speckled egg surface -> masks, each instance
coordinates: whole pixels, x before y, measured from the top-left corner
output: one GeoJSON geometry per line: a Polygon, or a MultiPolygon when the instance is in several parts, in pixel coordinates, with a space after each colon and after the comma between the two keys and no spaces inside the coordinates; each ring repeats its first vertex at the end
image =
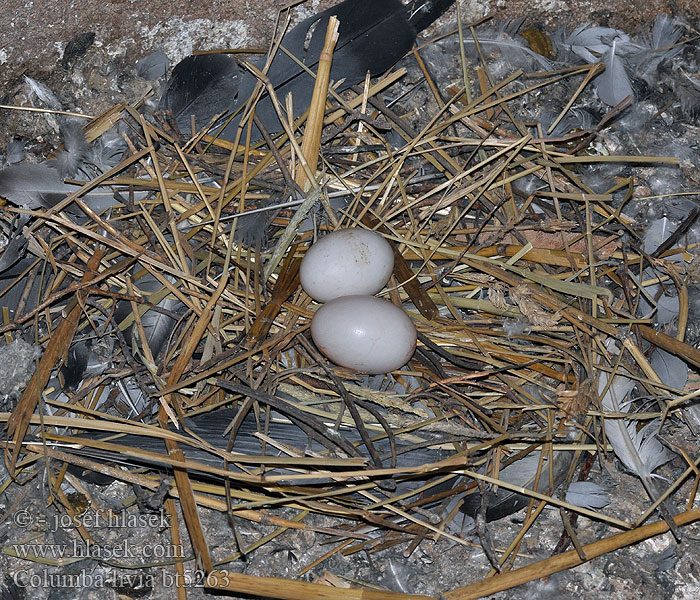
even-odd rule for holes
{"type": "Polygon", "coordinates": [[[390,302],[371,296],[361,296],[355,295],[337,298],[320,307],[313,318],[311,326],[312,337],[319,350],[334,363],[363,373],[376,374],[389,372],[401,367],[409,361],[415,350],[417,333],[412,321],[404,311],[390,302]]]}
{"type": "Polygon", "coordinates": [[[354,228],[335,231],[318,240],[306,253],[300,267],[300,278],[303,289],[313,298],[319,302],[325,302],[342,296],[353,295],[372,295],[381,290],[386,284],[393,269],[394,259],[393,252],[389,244],[379,233],[363,229],[354,228]]]}

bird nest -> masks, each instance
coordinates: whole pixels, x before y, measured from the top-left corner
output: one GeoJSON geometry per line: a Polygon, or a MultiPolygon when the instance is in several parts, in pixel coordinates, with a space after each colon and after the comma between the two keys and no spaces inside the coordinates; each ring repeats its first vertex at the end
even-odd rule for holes
{"type": "MultiPolygon", "coordinates": [[[[140,510],[164,509],[170,518],[163,532],[177,547],[186,536],[191,550],[158,567],[182,576],[193,564],[208,589],[283,598],[317,597],[354,598],[426,597],[354,586],[323,569],[335,555],[373,554],[397,546],[407,558],[422,544],[469,547],[477,543],[497,575],[451,589],[415,588],[452,599],[480,597],[581,564],[591,558],[695,521],[696,464],[687,450],[668,441],[671,429],[694,423],[694,391],[684,391],[687,365],[700,366],[700,352],[685,341],[695,245],[687,238],[696,213],[661,231],[651,247],[626,209],[645,195],[630,170],[596,191],[584,181],[587,167],[678,167],[677,157],[597,153],[602,132],[630,107],[627,96],[586,127],[551,133],[579,105],[603,66],[601,62],[492,77],[489,52],[472,27],[472,44],[460,54],[465,78],[435,83],[416,48],[405,62],[418,64],[435,108],[415,119],[389,106],[386,94],[407,74],[404,65],[352,89],[315,96],[309,111],[294,121],[262,70],[230,141],[210,126],[186,131],[171,114],[148,112],[148,98],[133,106],[120,104],[80,125],[87,146],[124,144],[119,160],[90,178],[78,171],[56,198],[38,184],[9,192],[2,212],[7,236],[3,322],[5,361],[12,347],[37,367],[6,393],[5,488],[26,483],[45,468],[48,493],[61,514],[79,515],[86,506],[99,513],[119,514],[90,487],[116,480],[137,487],[140,510]],[[392,246],[396,265],[381,296],[408,313],[417,330],[417,349],[406,366],[385,375],[364,375],[329,362],[310,339],[310,323],[319,306],[299,286],[299,265],[310,245],[327,231],[362,227],[379,232],[392,246]],[[235,565],[289,529],[322,537],[326,544],[288,578],[239,573],[235,565]],[[594,462],[616,455],[649,496],[637,513],[613,510],[594,500],[605,492],[581,486],[594,462]],[[575,548],[538,561],[518,558],[523,538],[537,527],[546,506],[560,509],[564,536],[575,548]],[[562,88],[573,91],[550,122],[521,120],[514,111],[524,99],[562,88]],[[492,544],[488,522],[525,507],[523,525],[502,550],[492,544]],[[227,551],[213,548],[201,515],[213,509],[229,516],[227,551]],[[254,118],[257,100],[268,92],[284,129],[272,135],[254,118]],[[577,517],[604,524],[606,533],[595,542],[578,539],[577,517]],[[248,521],[268,528],[252,544],[241,535],[248,521]]],[[[317,87],[328,86],[328,69],[319,64],[317,87]]],[[[26,171],[35,183],[47,173],[26,171]]]]}

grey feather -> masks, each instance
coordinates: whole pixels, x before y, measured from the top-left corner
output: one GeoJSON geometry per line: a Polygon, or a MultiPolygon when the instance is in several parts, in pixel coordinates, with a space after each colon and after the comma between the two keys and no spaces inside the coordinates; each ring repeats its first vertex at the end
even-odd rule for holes
{"type": "MultiPolygon", "coordinates": [[[[35,164],[22,163],[17,165],[12,165],[0,171],[0,196],[17,206],[31,210],[51,208],[70,194],[78,190],[80,186],[66,184],[61,177],[56,167],[47,163],[35,164]]],[[[97,212],[102,212],[114,204],[113,193],[105,188],[98,188],[83,198],[97,212]]]]}
{"type": "Polygon", "coordinates": [[[644,252],[651,254],[675,231],[676,227],[672,221],[666,217],[662,217],[653,221],[650,223],[644,236],[644,252]]]}
{"type": "Polygon", "coordinates": [[[700,78],[698,78],[686,73],[682,73],[682,77],[678,78],[674,80],[674,89],[679,99],[681,110],[686,117],[694,118],[700,115],[700,78]]]}
{"type": "Polygon", "coordinates": [[[88,144],[85,138],[81,122],[76,119],[61,119],[59,123],[63,142],[63,147],[54,161],[47,161],[49,165],[56,167],[61,177],[68,178],[90,180],[96,176],[107,171],[119,163],[129,147],[119,131],[119,125],[105,132],[91,144],[88,144]]]}
{"type": "MultiPolygon", "coordinates": [[[[616,418],[605,419],[604,428],[607,439],[616,455],[627,469],[639,476],[645,485],[651,478],[654,470],[672,458],[657,438],[658,421],[652,421],[640,430],[637,430],[636,421],[616,418]]],[[[603,411],[615,413],[629,413],[631,404],[627,400],[636,384],[634,380],[619,374],[612,377],[610,373],[601,370],[598,386],[603,411]]],[[[614,345],[611,338],[606,344],[609,352],[614,352],[614,345]]]]}
{"type": "Polygon", "coordinates": [[[639,50],[639,46],[631,41],[628,35],[620,30],[604,27],[591,26],[585,24],[578,27],[569,35],[564,35],[554,40],[561,58],[572,53],[589,63],[604,62],[606,70],[593,81],[599,98],[606,104],[613,106],[618,104],[633,92],[623,57],[631,56],[639,50]]]}
{"type": "MultiPolygon", "coordinates": [[[[518,33],[522,20],[507,22],[495,32],[489,33],[479,33],[477,37],[479,45],[486,49],[490,53],[499,51],[509,68],[520,67],[529,71],[534,67],[549,71],[552,67],[552,62],[542,55],[532,50],[524,39],[518,33]]],[[[466,35],[463,42],[469,47],[476,46],[473,37],[466,35]]]]}
{"type": "MultiPolygon", "coordinates": [[[[499,471],[499,480],[521,487],[534,490],[536,476],[540,461],[540,452],[534,451],[523,458],[515,461],[499,471]]],[[[500,487],[497,494],[492,491],[487,492],[487,502],[486,520],[490,521],[504,517],[526,506],[529,501],[529,497],[500,487]]],[[[552,477],[556,488],[561,484],[569,468],[572,458],[572,452],[555,452],[553,456],[552,477]]],[[[478,492],[465,496],[461,510],[467,514],[473,517],[477,514],[481,505],[481,496],[478,492]]],[[[550,460],[545,455],[536,492],[548,493],[550,477],[550,460]]]]}
{"type": "Polygon", "coordinates": [[[165,75],[169,67],[170,62],[167,55],[161,50],[159,50],[152,53],[140,60],[136,64],[136,71],[138,76],[149,81],[153,81],[165,75]]]}
{"type": "Polygon", "coordinates": [[[114,343],[114,339],[110,337],[105,337],[94,342],[90,341],[79,341],[71,346],[65,362],[61,369],[64,382],[64,389],[77,389],[85,377],[100,375],[110,366],[114,343]]]}
{"type": "Polygon", "coordinates": [[[594,482],[588,481],[578,481],[570,484],[565,497],[566,501],[574,505],[592,510],[603,508],[609,504],[611,500],[607,490],[602,486],[594,482]]]}
{"type": "Polygon", "coordinates": [[[122,159],[128,148],[126,141],[117,127],[114,127],[106,132],[96,139],[90,147],[89,155],[86,160],[96,168],[98,172],[103,173],[117,165],[122,159]]]}
{"type": "MultiPolygon", "coordinates": [[[[151,310],[143,315],[142,322],[146,336],[146,341],[153,356],[157,357],[168,341],[175,327],[177,320],[161,312],[155,310],[151,310]]],[[[157,306],[173,313],[180,313],[184,312],[184,306],[178,299],[171,297],[167,297],[159,302],[157,306]]]]}
{"type": "Polygon", "coordinates": [[[75,119],[61,119],[60,124],[60,131],[63,142],[63,147],[55,160],[55,166],[61,178],[74,178],[83,166],[89,154],[89,147],[86,141],[80,122],[75,119]]]}
{"type": "Polygon", "coordinates": [[[10,408],[7,404],[6,400],[17,400],[26,386],[35,371],[35,360],[41,356],[42,348],[28,343],[21,338],[15,338],[11,343],[0,346],[0,364],[4,365],[0,372],[0,406],[4,405],[3,410],[10,408]]]}
{"type": "MultiPolygon", "coordinates": [[[[659,348],[656,348],[650,358],[650,363],[658,376],[664,384],[678,390],[683,390],[687,384],[689,372],[689,367],[682,359],[659,348]]],[[[700,404],[696,403],[685,403],[682,408],[684,417],[696,428],[700,427],[700,404]]]]}
{"type": "MultiPolygon", "coordinates": [[[[644,296],[640,299],[637,315],[645,318],[651,315],[654,316],[654,325],[665,325],[670,323],[679,316],[680,308],[680,304],[678,296],[675,292],[675,286],[669,284],[653,283],[644,286],[644,291],[650,296],[654,303],[653,307],[644,296]]],[[[643,274],[643,279],[654,279],[657,275],[652,268],[647,268],[643,274]]]]}
{"type": "Polygon", "coordinates": [[[603,61],[605,65],[605,71],[594,80],[596,87],[596,92],[601,101],[610,106],[615,106],[634,93],[624,64],[618,50],[618,39],[613,39],[611,47],[603,54],[603,61]]]}
{"type": "MultiPolygon", "coordinates": [[[[238,219],[234,236],[236,241],[250,247],[264,247],[268,240],[268,228],[271,222],[280,210],[272,211],[261,211],[238,219]]],[[[263,206],[267,203],[263,201],[261,204],[263,206]]]]}
{"type": "Polygon", "coordinates": [[[650,34],[642,37],[642,42],[639,51],[630,59],[635,68],[635,74],[643,79],[650,85],[654,85],[658,76],[658,68],[662,62],[671,58],[683,50],[681,45],[676,45],[681,37],[683,30],[669,15],[661,13],[656,18],[650,34]]]}
{"type": "Polygon", "coordinates": [[[16,216],[10,225],[7,237],[9,241],[0,256],[0,275],[4,278],[19,274],[27,268],[26,261],[22,260],[26,254],[26,249],[28,241],[22,234],[22,229],[29,219],[29,215],[21,215],[16,216]]]}
{"type": "Polygon", "coordinates": [[[662,349],[656,347],[650,358],[650,363],[653,368],[660,379],[664,384],[677,390],[683,390],[688,380],[689,368],[687,364],[681,359],[674,355],[669,353],[662,349]]]}
{"type": "Polygon", "coordinates": [[[7,144],[5,162],[8,165],[16,164],[24,160],[25,154],[24,146],[24,142],[20,141],[12,141],[7,144]]]}
{"type": "MultiPolygon", "coordinates": [[[[572,107],[560,121],[551,133],[553,137],[562,136],[574,130],[586,130],[592,127],[594,120],[594,116],[589,110],[582,108],[572,107]]],[[[537,118],[546,132],[554,121],[558,116],[561,108],[560,106],[558,110],[541,109],[537,118]]]]}
{"type": "Polygon", "coordinates": [[[35,97],[42,104],[47,108],[54,110],[62,110],[62,104],[55,95],[48,87],[32,78],[25,76],[25,81],[29,88],[31,96],[35,97]]]}
{"type": "Polygon", "coordinates": [[[599,62],[602,55],[611,47],[613,38],[623,43],[629,43],[629,36],[620,30],[604,27],[592,27],[587,24],[583,24],[575,29],[571,34],[565,37],[562,43],[563,47],[567,50],[574,53],[586,62],[591,63],[599,62]]]}
{"type": "Polygon", "coordinates": [[[666,571],[674,568],[679,559],[678,552],[678,546],[675,544],[670,544],[667,548],[652,558],[657,564],[656,571],[666,571]]]}

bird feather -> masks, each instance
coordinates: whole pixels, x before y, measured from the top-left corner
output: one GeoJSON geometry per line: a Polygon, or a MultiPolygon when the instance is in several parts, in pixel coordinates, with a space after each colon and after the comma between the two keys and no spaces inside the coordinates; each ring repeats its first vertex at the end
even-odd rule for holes
{"type": "Polygon", "coordinates": [[[683,390],[688,381],[689,369],[688,365],[680,358],[660,348],[656,348],[650,358],[650,363],[661,381],[666,385],[677,390],[683,390]]]}
{"type": "MultiPolygon", "coordinates": [[[[167,295],[154,304],[163,311],[152,309],[146,309],[140,317],[146,338],[140,342],[147,344],[153,357],[156,358],[170,337],[177,321],[171,316],[161,311],[179,314],[184,313],[184,305],[176,298],[171,295],[167,295]]],[[[148,272],[138,280],[137,285],[139,291],[149,297],[155,296],[163,291],[163,284],[148,272]]],[[[132,307],[130,302],[122,301],[117,304],[115,312],[115,321],[121,325],[132,313],[132,307]]],[[[132,325],[128,325],[129,329],[126,335],[127,340],[134,336],[136,332],[132,325]]],[[[176,280],[169,278],[172,282],[176,280]]]]}
{"type": "MultiPolygon", "coordinates": [[[[628,419],[609,418],[605,419],[604,428],[607,439],[616,455],[627,469],[639,476],[645,486],[653,475],[654,470],[669,460],[671,456],[657,438],[655,428],[658,429],[658,421],[652,421],[640,430],[637,430],[636,422],[628,419]]],[[[598,385],[598,391],[603,411],[615,413],[629,413],[631,406],[628,397],[636,385],[634,380],[620,374],[613,375],[601,369],[598,385]]],[[[607,341],[608,352],[614,353],[614,346],[611,339],[607,341]]]]}
{"type": "Polygon", "coordinates": [[[54,93],[45,85],[28,76],[25,76],[25,81],[29,88],[30,94],[37,98],[45,107],[54,110],[62,110],[62,105],[54,93]]]}
{"type": "Polygon", "coordinates": [[[9,231],[6,237],[9,241],[0,256],[0,275],[4,278],[17,275],[26,269],[27,265],[23,258],[25,258],[28,241],[22,234],[22,230],[24,226],[29,220],[29,215],[16,215],[9,227],[9,231]]]}
{"type": "Polygon", "coordinates": [[[592,481],[580,481],[572,482],[568,487],[565,499],[571,504],[591,510],[600,509],[610,504],[610,496],[604,487],[592,481]]]}
{"type": "MultiPolygon", "coordinates": [[[[644,318],[648,318],[655,310],[654,319],[655,325],[667,325],[673,321],[678,317],[680,310],[680,302],[674,286],[669,284],[655,283],[650,283],[642,287],[644,294],[640,300],[637,312],[638,316],[644,318]]],[[[642,279],[652,281],[657,280],[658,274],[651,267],[644,270],[642,279]]]]}
{"type": "MultiPolygon", "coordinates": [[[[315,71],[323,48],[328,21],[332,15],[337,17],[340,23],[338,39],[334,51],[330,77],[336,83],[341,82],[337,89],[342,90],[362,81],[368,71],[373,75],[381,74],[399,61],[413,45],[418,31],[434,22],[455,0],[436,0],[410,3],[411,15],[401,0],[347,0],[306,19],[284,35],[281,42],[283,48],[298,59],[306,68],[315,71]]],[[[309,107],[314,87],[314,78],[281,49],[275,55],[268,69],[267,76],[280,99],[292,93],[295,119],[309,107]]],[[[256,115],[270,133],[279,132],[282,126],[269,96],[265,93],[256,104],[256,115]]],[[[232,113],[241,108],[251,96],[258,80],[248,71],[242,75],[237,101],[229,105],[232,113]]],[[[234,140],[241,116],[231,121],[219,134],[225,139],[234,140]]],[[[256,65],[261,70],[266,61],[258,61],[256,65]]],[[[260,137],[259,131],[254,127],[254,137],[260,137]]]]}
{"type": "Polygon", "coordinates": [[[683,49],[681,45],[677,45],[683,31],[681,27],[668,14],[660,13],[656,18],[649,36],[642,36],[639,50],[629,59],[635,68],[635,74],[645,80],[650,86],[655,84],[658,77],[658,69],[661,64],[679,53],[683,49]]]}
{"type": "Polygon", "coordinates": [[[605,65],[605,71],[594,79],[597,94],[601,101],[610,106],[616,106],[626,98],[631,95],[633,96],[633,91],[626,68],[619,53],[618,46],[618,39],[613,39],[611,47],[603,54],[603,62],[605,65]]]}
{"type": "Polygon", "coordinates": [[[24,144],[22,141],[17,140],[10,142],[7,144],[5,160],[6,165],[10,165],[18,163],[24,160],[25,155],[24,144]]]}
{"type": "MultiPolygon", "coordinates": [[[[479,45],[489,52],[500,51],[502,57],[509,69],[517,67],[529,70],[534,67],[549,71],[552,67],[552,62],[542,55],[532,50],[524,39],[517,34],[522,21],[511,21],[503,24],[497,31],[489,33],[479,33],[477,37],[479,45]]],[[[468,46],[476,46],[476,41],[470,36],[465,36],[464,43],[468,46]]]]}
{"type": "Polygon", "coordinates": [[[80,123],[75,119],[62,119],[59,124],[61,136],[63,141],[63,147],[54,162],[54,164],[61,178],[74,178],[83,166],[89,154],[89,147],[87,143],[80,123]]]}
{"type": "Polygon", "coordinates": [[[140,77],[149,81],[153,81],[166,74],[170,64],[167,56],[161,49],[150,54],[137,62],[135,66],[137,75],[140,77]]]}
{"type": "Polygon", "coordinates": [[[90,153],[86,160],[94,166],[99,173],[104,173],[118,164],[122,159],[128,148],[126,141],[118,129],[115,127],[107,131],[94,141],[90,148],[90,153]]]}
{"type": "Polygon", "coordinates": [[[418,33],[424,30],[439,18],[454,2],[454,0],[413,0],[405,6],[409,22],[418,33]]]}
{"type": "Polygon", "coordinates": [[[563,40],[560,43],[564,50],[572,52],[578,56],[586,62],[591,63],[599,62],[601,56],[609,49],[612,44],[612,40],[617,39],[621,44],[626,44],[630,42],[630,37],[620,30],[605,27],[589,26],[589,24],[583,24],[573,30],[571,34],[565,35],[563,40]]]}
{"type": "Polygon", "coordinates": [[[700,79],[688,73],[682,73],[682,77],[678,78],[674,81],[674,89],[679,100],[682,113],[686,116],[692,118],[696,118],[700,113],[700,79]]]}
{"type": "MultiPolygon", "coordinates": [[[[0,196],[17,206],[32,210],[51,208],[70,194],[78,190],[79,186],[65,183],[60,175],[56,166],[47,162],[39,164],[33,164],[23,163],[15,165],[11,165],[0,171],[0,196]]],[[[96,212],[102,212],[115,203],[113,192],[105,188],[98,188],[83,198],[96,212]]]]}
{"type": "MultiPolygon", "coordinates": [[[[534,489],[536,477],[540,462],[540,452],[532,452],[526,456],[510,464],[499,471],[499,480],[528,489],[534,489]]],[[[486,520],[490,521],[500,519],[513,513],[527,505],[530,497],[502,488],[497,492],[488,491],[486,501],[486,520]]],[[[572,457],[571,452],[557,452],[553,454],[552,466],[552,478],[556,488],[561,484],[571,463],[572,457]]],[[[477,492],[465,497],[461,510],[468,515],[474,517],[478,514],[481,504],[481,494],[477,492]]],[[[542,462],[542,467],[536,491],[543,493],[548,493],[550,478],[550,457],[545,457],[542,462]]]]}
{"type": "Polygon", "coordinates": [[[64,383],[64,389],[76,390],[82,380],[88,363],[89,350],[85,341],[75,343],[71,346],[65,361],[61,368],[61,373],[64,383]]]}
{"type": "Polygon", "coordinates": [[[644,251],[649,254],[651,254],[675,231],[676,227],[672,221],[666,217],[662,217],[653,221],[650,223],[644,236],[644,251]]]}
{"type": "Polygon", "coordinates": [[[232,99],[237,96],[240,74],[236,62],[225,54],[206,54],[188,56],[176,65],[160,102],[159,109],[166,111],[171,111],[180,131],[184,133],[191,131],[191,118],[194,117],[195,128],[201,128],[209,124],[216,115],[226,112],[232,99]]]}

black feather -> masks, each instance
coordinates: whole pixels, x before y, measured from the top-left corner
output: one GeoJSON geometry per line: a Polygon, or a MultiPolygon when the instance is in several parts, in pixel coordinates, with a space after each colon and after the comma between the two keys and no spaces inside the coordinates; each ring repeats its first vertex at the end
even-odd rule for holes
{"type": "Polygon", "coordinates": [[[194,116],[196,129],[207,125],[213,117],[228,110],[231,100],[237,95],[239,79],[239,70],[234,60],[223,54],[190,55],[175,66],[166,90],[161,98],[159,108],[171,112],[181,132],[186,133],[191,132],[191,117],[194,116]]]}
{"type": "MultiPolygon", "coordinates": [[[[233,409],[224,408],[185,419],[185,425],[191,432],[215,448],[225,451],[228,441],[226,431],[236,414],[233,409]]],[[[301,449],[309,448],[315,452],[322,452],[325,448],[319,441],[309,438],[308,433],[276,411],[271,411],[266,434],[291,446],[301,449]]],[[[235,438],[232,452],[244,455],[260,455],[263,451],[262,441],[254,435],[261,429],[255,415],[251,410],[242,421],[235,438]]],[[[410,467],[438,461],[447,457],[449,453],[439,449],[421,447],[413,448],[397,443],[396,463],[398,467],[410,467]]],[[[142,435],[129,434],[119,437],[109,436],[110,441],[123,446],[153,451],[167,456],[163,439],[142,435]]],[[[206,450],[193,438],[193,445],[181,444],[182,449],[187,459],[218,467],[224,467],[221,457],[206,450]]],[[[151,466],[160,464],[154,456],[144,460],[93,448],[87,448],[75,452],[95,458],[111,459],[124,464],[145,464],[151,466]]],[[[430,476],[403,478],[398,483],[398,489],[401,493],[417,487],[430,476]]],[[[341,434],[329,434],[329,440],[336,436],[350,442],[355,442],[361,439],[355,428],[341,428],[341,434]]],[[[386,439],[375,442],[379,454],[385,456],[390,455],[390,442],[386,439]]],[[[279,468],[267,474],[290,473],[286,469],[279,468]]],[[[94,432],[79,436],[95,438],[94,432]]],[[[314,480],[305,482],[312,486],[314,480]]],[[[231,464],[230,469],[239,470],[231,464]]],[[[192,476],[197,468],[192,467],[192,476]]]]}
{"type": "MultiPolygon", "coordinates": [[[[305,20],[283,36],[282,46],[310,70],[315,72],[324,43],[327,26],[331,16],[336,16],[340,23],[338,40],[334,52],[330,77],[333,82],[343,82],[337,89],[342,90],[363,81],[368,71],[373,75],[383,73],[400,60],[413,45],[418,32],[432,23],[452,4],[454,0],[414,1],[408,7],[398,0],[346,0],[305,20]]],[[[293,98],[294,118],[299,116],[309,107],[314,87],[314,79],[281,49],[275,55],[267,75],[281,101],[291,92],[293,98]]],[[[265,93],[256,105],[256,115],[270,133],[279,132],[282,127],[269,96],[265,93]]],[[[235,112],[248,101],[258,80],[253,74],[247,72],[243,74],[237,102],[230,105],[231,112],[235,112]]],[[[224,139],[233,140],[241,117],[240,115],[219,132],[224,139]]],[[[260,135],[255,127],[253,136],[259,139],[260,135]]],[[[264,60],[256,65],[262,70],[264,60]]]]}
{"type": "Polygon", "coordinates": [[[61,368],[61,372],[64,382],[64,389],[76,390],[82,379],[87,367],[89,351],[85,342],[78,342],[70,347],[66,360],[61,368]]]}
{"type": "Polygon", "coordinates": [[[26,255],[26,250],[28,241],[22,234],[22,230],[24,226],[29,220],[29,215],[16,215],[9,227],[9,231],[7,237],[9,241],[0,257],[0,276],[4,278],[17,275],[26,269],[31,261],[27,262],[22,260],[26,255]]]}
{"type": "Polygon", "coordinates": [[[79,341],[71,346],[65,361],[60,370],[63,380],[63,390],[77,390],[83,378],[102,374],[110,366],[113,350],[113,338],[106,337],[95,341],[79,341]]]}
{"type": "Polygon", "coordinates": [[[455,0],[414,0],[405,7],[409,16],[408,19],[415,30],[419,33],[428,27],[450,8],[455,0]]]}
{"type": "MultiPolygon", "coordinates": [[[[141,316],[141,321],[149,348],[153,357],[156,358],[170,337],[177,321],[174,317],[152,308],[145,311],[141,316]]],[[[143,293],[149,296],[163,290],[163,284],[155,277],[147,273],[136,282],[137,287],[143,293]]],[[[175,296],[167,295],[155,305],[159,308],[170,313],[183,314],[185,307],[175,296]]],[[[120,323],[133,313],[131,303],[126,301],[122,301],[117,304],[115,312],[115,322],[120,323]]],[[[125,334],[127,341],[132,338],[133,324],[125,334]]]]}

